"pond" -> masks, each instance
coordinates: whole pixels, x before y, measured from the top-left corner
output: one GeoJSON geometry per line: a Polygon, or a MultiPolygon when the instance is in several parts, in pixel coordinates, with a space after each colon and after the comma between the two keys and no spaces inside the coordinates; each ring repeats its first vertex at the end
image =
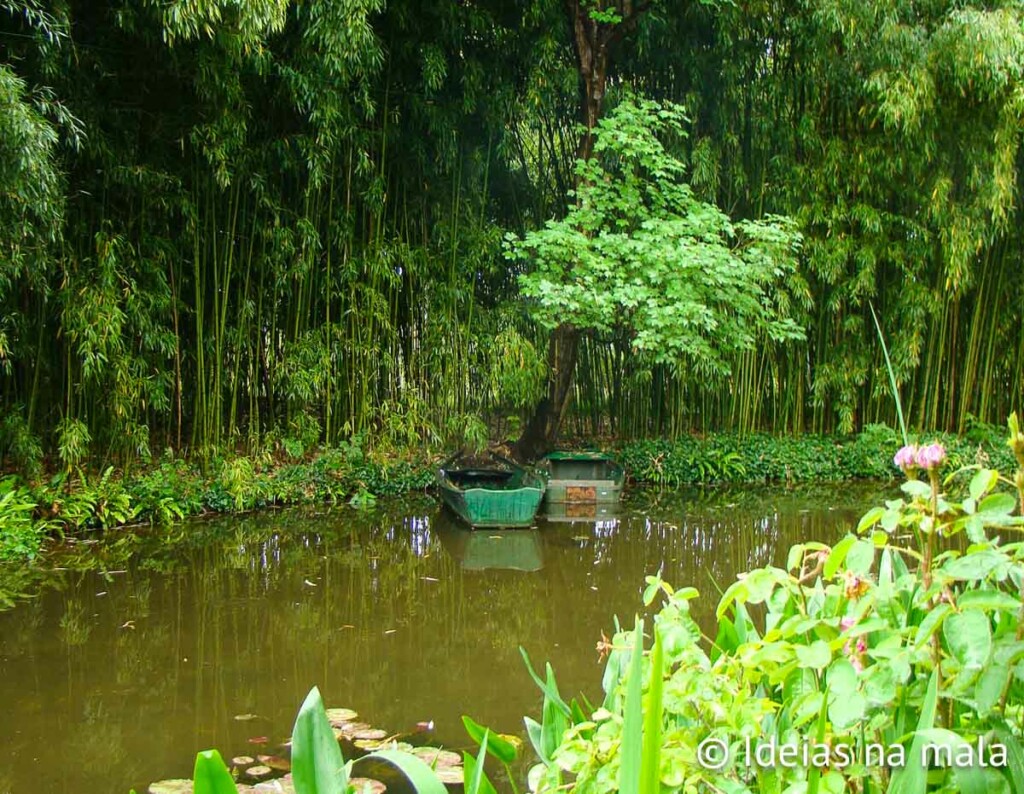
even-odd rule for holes
{"type": "Polygon", "coordinates": [[[645,575],[659,571],[674,586],[695,585],[703,595],[694,610],[705,625],[719,595],[741,569],[783,562],[790,545],[807,540],[834,541],[886,493],[877,485],[632,493],[615,517],[540,522],[534,531],[470,533],[428,498],[384,504],[369,512],[342,507],[277,512],[200,522],[77,546],[40,594],[0,615],[0,794],[123,794],[163,778],[189,776],[195,751],[217,746],[225,756],[271,751],[287,737],[298,706],[311,686],[318,684],[328,705],[353,707],[367,721],[396,734],[433,721],[433,743],[465,746],[460,716],[465,713],[501,732],[524,734],[522,716],[539,714],[540,696],[521,661],[520,645],[537,665],[551,661],[564,694],[586,693],[596,701],[602,672],[595,649],[602,632],[611,635],[616,613],[628,624],[639,609],[645,575]]]}

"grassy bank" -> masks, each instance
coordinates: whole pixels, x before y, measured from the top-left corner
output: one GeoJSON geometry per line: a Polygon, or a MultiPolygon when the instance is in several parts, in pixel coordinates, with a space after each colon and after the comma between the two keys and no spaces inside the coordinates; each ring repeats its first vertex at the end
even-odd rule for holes
{"type": "MultiPolygon", "coordinates": [[[[356,507],[372,507],[377,497],[401,495],[430,487],[437,458],[424,453],[369,453],[353,445],[342,445],[301,458],[281,456],[215,458],[204,467],[187,460],[168,458],[150,467],[125,474],[108,468],[105,472],[64,474],[29,482],[15,474],[0,480],[0,560],[32,559],[49,537],[132,524],[170,524],[190,516],[244,512],[272,506],[347,502],[356,507]]],[[[638,440],[614,447],[633,483],[667,487],[720,483],[813,482],[892,478],[898,474],[891,457],[902,442],[892,430],[876,425],[853,437],[716,434],[675,440],[638,440]]],[[[974,463],[980,454],[992,467],[1007,467],[1011,452],[992,429],[979,428],[964,437],[934,436],[944,443],[954,464],[974,463]]]]}

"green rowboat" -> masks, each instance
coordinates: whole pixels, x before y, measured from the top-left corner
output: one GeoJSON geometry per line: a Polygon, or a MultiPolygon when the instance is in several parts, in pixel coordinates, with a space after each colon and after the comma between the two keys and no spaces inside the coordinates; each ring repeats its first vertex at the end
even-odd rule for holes
{"type": "Polygon", "coordinates": [[[625,476],[623,467],[612,457],[604,453],[592,452],[556,451],[545,457],[543,466],[547,474],[548,485],[546,497],[549,504],[609,504],[618,502],[621,495],[625,476]]]}
{"type": "Polygon", "coordinates": [[[508,462],[504,468],[454,468],[444,465],[437,471],[437,481],[442,499],[448,507],[472,527],[524,527],[532,525],[545,492],[545,480],[533,472],[508,462]]]}

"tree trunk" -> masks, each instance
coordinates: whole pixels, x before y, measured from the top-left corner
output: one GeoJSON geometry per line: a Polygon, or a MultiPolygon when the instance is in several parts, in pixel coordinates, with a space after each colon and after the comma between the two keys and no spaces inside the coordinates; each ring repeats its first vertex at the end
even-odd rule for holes
{"type": "MultiPolygon", "coordinates": [[[[634,6],[632,0],[619,0],[594,6],[584,0],[566,0],[566,4],[580,77],[580,116],[584,127],[576,151],[577,160],[588,160],[593,153],[594,131],[601,116],[607,81],[610,48],[627,32],[634,27],[638,18],[647,7],[646,3],[634,6]],[[615,23],[594,21],[589,11],[599,6],[605,11],[615,11],[622,21],[615,23]]],[[[521,460],[534,460],[549,451],[557,440],[561,424],[572,396],[580,330],[564,324],[555,328],[549,341],[548,354],[549,376],[547,394],[537,406],[522,435],[515,446],[515,455],[521,460]]],[[[578,177],[574,175],[574,187],[578,185],[578,177]]]]}

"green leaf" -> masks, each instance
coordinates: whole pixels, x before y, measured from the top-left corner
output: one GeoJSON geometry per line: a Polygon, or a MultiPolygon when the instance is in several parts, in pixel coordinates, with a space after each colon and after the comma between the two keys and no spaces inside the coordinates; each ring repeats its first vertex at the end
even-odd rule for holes
{"type": "MultiPolygon", "coordinates": [[[[847,535],[834,546],[825,563],[823,570],[823,576],[826,580],[832,578],[840,568],[845,560],[847,555],[852,547],[857,542],[858,538],[853,535],[847,535]]],[[[862,526],[867,516],[861,522],[862,526]]],[[[858,532],[862,528],[858,526],[858,532]]]]}
{"type": "Polygon", "coordinates": [[[1010,493],[993,493],[986,497],[979,503],[977,515],[987,523],[1001,523],[1012,515],[1016,508],[1016,499],[1010,493]]]}
{"type": "Polygon", "coordinates": [[[1008,560],[1004,554],[993,550],[981,550],[971,552],[945,563],[942,567],[942,571],[952,579],[964,581],[974,581],[984,579],[1000,567],[1007,564],[1008,560]]]}
{"type": "Polygon", "coordinates": [[[463,752],[464,776],[464,791],[468,794],[497,794],[494,787],[484,773],[484,762],[488,749],[489,731],[485,729],[480,745],[479,755],[475,759],[469,752],[463,752]]]}
{"type": "Polygon", "coordinates": [[[487,748],[489,753],[501,762],[508,764],[514,763],[518,757],[518,748],[511,742],[494,733],[489,733],[489,729],[485,728],[468,716],[462,715],[462,721],[467,733],[476,744],[480,746],[484,745],[484,736],[488,736],[487,748]]]}
{"type": "MultiPolygon", "coordinates": [[[[957,757],[964,758],[974,755],[976,748],[958,734],[943,728],[918,729],[918,736],[922,738],[928,748],[928,753],[938,759],[945,759],[947,756],[954,761],[952,767],[956,785],[956,790],[962,794],[986,794],[988,787],[983,768],[979,765],[955,764],[957,757]],[[947,748],[945,752],[940,748],[947,748]]],[[[908,758],[908,764],[912,762],[908,758]]]]}
{"type": "Polygon", "coordinates": [[[904,766],[894,772],[887,790],[887,794],[925,794],[927,786],[927,772],[922,763],[923,749],[927,742],[924,733],[933,727],[937,700],[938,676],[937,671],[933,671],[930,677],[914,737],[904,766]]]}
{"type": "Polygon", "coordinates": [[[829,665],[832,660],[832,654],[828,643],[818,640],[806,646],[800,645],[796,646],[796,655],[799,667],[803,668],[822,669],[829,665]]]}
{"type": "Polygon", "coordinates": [[[544,694],[546,698],[550,699],[562,712],[567,717],[571,717],[571,712],[570,708],[561,697],[555,684],[553,671],[549,663],[546,665],[547,675],[547,681],[542,680],[536,673],[531,664],[528,656],[524,648],[520,647],[520,652],[529,673],[531,677],[544,694]]]}
{"type": "Polygon", "coordinates": [[[664,674],[664,653],[659,628],[655,623],[654,634],[654,642],[651,655],[651,667],[647,706],[644,712],[643,747],[640,782],[640,794],[657,794],[660,790],[660,753],[662,744],[663,696],[664,674]]]}
{"type": "Polygon", "coordinates": [[[976,501],[980,500],[983,496],[994,488],[998,481],[998,470],[981,469],[973,477],[969,485],[969,489],[970,497],[976,501]]]}
{"type": "Polygon", "coordinates": [[[620,766],[619,775],[619,794],[639,794],[643,744],[643,712],[642,695],[643,653],[643,621],[636,619],[628,676],[626,698],[624,707],[620,766]]]}
{"type": "Polygon", "coordinates": [[[874,561],[875,551],[875,547],[874,543],[868,540],[858,539],[850,549],[846,559],[846,569],[852,573],[862,576],[867,575],[870,571],[874,561]]]}
{"type": "Polygon", "coordinates": [[[193,780],[195,794],[237,794],[237,787],[218,751],[213,749],[198,753],[195,762],[193,780]]]}
{"type": "Polygon", "coordinates": [[[915,646],[919,648],[924,644],[939,627],[944,619],[949,615],[952,609],[948,603],[941,603],[927,613],[918,627],[914,641],[915,646]]]}
{"type": "Polygon", "coordinates": [[[945,621],[943,628],[944,638],[952,654],[960,663],[963,668],[979,670],[986,665],[991,655],[992,647],[991,631],[987,615],[978,611],[951,614],[945,621]]]}
{"type": "Polygon", "coordinates": [[[1021,607],[1020,599],[1002,591],[990,589],[980,589],[963,592],[957,599],[957,607],[962,610],[977,609],[988,611],[1005,611],[1015,614],[1021,607]]]}
{"type": "Polygon", "coordinates": [[[877,506],[867,512],[860,520],[856,530],[858,534],[863,534],[866,530],[879,522],[887,510],[883,507],[877,506]]]}
{"type": "MultiPolygon", "coordinates": [[[[387,749],[374,752],[356,761],[354,767],[369,759],[377,759],[389,763],[402,773],[413,787],[417,794],[447,794],[447,789],[427,763],[416,756],[404,751],[387,749]]],[[[296,781],[296,788],[297,794],[308,794],[308,792],[300,790],[296,781]]],[[[294,762],[293,764],[293,778],[294,776],[294,762]]]]}
{"type": "MultiPolygon", "coordinates": [[[[808,773],[808,785],[807,790],[808,794],[818,794],[821,777],[821,770],[819,766],[815,764],[811,768],[808,773]]],[[[826,714],[826,710],[822,709],[817,724],[815,741],[819,746],[824,743],[827,724],[826,714]]],[[[830,687],[826,686],[824,693],[824,701],[829,703],[830,687]]]]}
{"type": "Polygon", "coordinates": [[[292,773],[297,794],[345,794],[348,786],[347,773],[339,745],[328,720],[318,688],[314,687],[309,693],[302,705],[294,723],[292,735],[292,773]]]}

